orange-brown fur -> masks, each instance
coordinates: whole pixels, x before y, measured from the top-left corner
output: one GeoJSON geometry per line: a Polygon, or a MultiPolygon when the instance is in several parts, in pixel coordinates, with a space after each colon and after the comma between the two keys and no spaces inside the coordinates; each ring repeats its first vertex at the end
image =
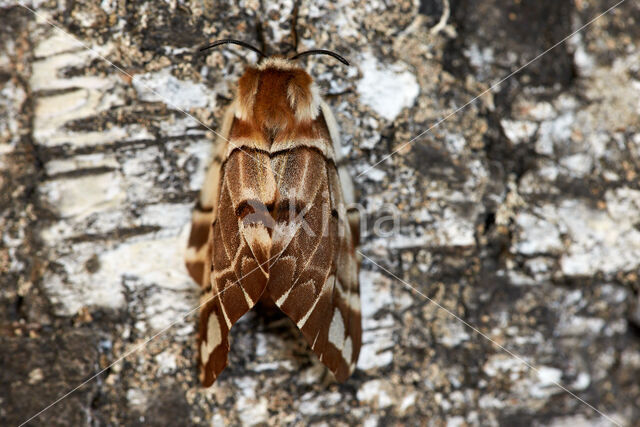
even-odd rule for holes
{"type": "Polygon", "coordinates": [[[318,130],[312,122],[318,114],[318,107],[312,91],[313,80],[303,69],[293,66],[283,67],[278,62],[273,65],[259,68],[249,67],[239,81],[238,89],[239,109],[237,127],[234,127],[234,134],[230,136],[235,139],[245,138],[264,141],[271,143],[278,140],[306,139],[325,138],[324,132],[318,130]]]}

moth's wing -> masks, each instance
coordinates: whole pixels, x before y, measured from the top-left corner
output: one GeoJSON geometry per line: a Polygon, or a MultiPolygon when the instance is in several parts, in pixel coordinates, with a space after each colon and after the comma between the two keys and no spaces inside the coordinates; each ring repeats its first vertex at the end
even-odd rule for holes
{"type": "MultiPolygon", "coordinates": [[[[305,216],[287,224],[278,221],[274,233],[273,254],[282,250],[282,254],[271,267],[268,288],[271,298],[282,311],[295,322],[318,357],[334,374],[339,381],[345,381],[354,370],[361,346],[361,321],[358,282],[358,263],[355,252],[356,241],[351,231],[338,171],[333,159],[329,159],[318,150],[302,147],[298,147],[273,158],[274,169],[281,171],[278,188],[284,198],[297,199],[298,210],[305,216]]],[[[324,129],[324,136],[329,144],[329,121],[320,116],[314,125],[324,129]]],[[[331,114],[328,110],[323,108],[324,115],[331,114]]]]}
{"type": "Polygon", "coordinates": [[[232,150],[234,146],[239,146],[238,128],[242,127],[242,121],[234,119],[230,134],[230,148],[220,170],[220,183],[216,217],[211,228],[211,290],[206,296],[200,312],[199,335],[199,351],[198,355],[201,381],[205,387],[210,386],[226,366],[229,348],[228,334],[233,324],[256,304],[262,295],[267,284],[266,265],[259,265],[254,252],[256,245],[252,248],[247,242],[247,236],[252,237],[253,225],[245,225],[239,213],[239,207],[246,201],[245,196],[259,193],[265,186],[264,180],[254,178],[274,175],[269,171],[270,161],[268,154],[250,149],[232,150]]]}
{"type": "Polygon", "coordinates": [[[228,148],[228,139],[234,116],[235,106],[232,105],[225,114],[221,131],[221,136],[217,138],[212,160],[208,168],[204,183],[192,215],[191,228],[185,260],[186,267],[193,280],[206,290],[210,287],[211,254],[212,248],[212,225],[217,216],[217,210],[220,182],[222,159],[228,148]]]}
{"type": "Polygon", "coordinates": [[[349,368],[349,375],[354,371],[360,351],[362,330],[361,321],[361,308],[359,290],[359,270],[360,260],[355,250],[359,243],[360,227],[360,212],[355,209],[348,209],[349,204],[345,204],[344,195],[345,181],[351,184],[349,176],[341,173],[342,168],[334,169],[328,167],[328,173],[332,190],[332,209],[339,212],[338,227],[338,239],[339,243],[336,255],[336,276],[335,291],[338,296],[336,300],[343,319],[336,319],[336,313],[332,318],[328,335],[330,343],[334,343],[332,336],[332,327],[340,328],[339,320],[344,320],[345,336],[342,352],[344,359],[348,360],[347,354],[351,352],[352,356],[349,368]],[[351,337],[351,343],[347,339],[351,337]],[[352,348],[348,348],[350,343],[352,348]]]}

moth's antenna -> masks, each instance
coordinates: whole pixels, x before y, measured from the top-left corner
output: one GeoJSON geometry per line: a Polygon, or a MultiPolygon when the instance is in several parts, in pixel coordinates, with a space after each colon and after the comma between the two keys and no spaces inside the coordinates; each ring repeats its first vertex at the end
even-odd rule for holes
{"type": "Polygon", "coordinates": [[[348,66],[350,65],[348,61],[337,53],[328,50],[320,49],[314,49],[316,50],[311,50],[300,53],[297,54],[289,59],[293,60],[297,59],[303,56],[319,54],[323,54],[331,56],[348,66]]]}
{"type": "MultiPolygon", "coordinates": [[[[264,32],[264,27],[260,18],[256,17],[256,32],[257,38],[260,44],[260,47],[262,52],[268,52],[266,40],[264,32]]],[[[263,58],[267,56],[265,54],[265,56],[263,58]]]]}
{"type": "Polygon", "coordinates": [[[266,57],[266,54],[257,48],[248,43],[239,40],[231,39],[222,39],[214,42],[207,46],[200,49],[202,51],[210,49],[225,44],[234,44],[250,49],[258,54],[262,57],[266,57]]]}
{"type": "Polygon", "coordinates": [[[293,52],[297,54],[298,48],[298,44],[299,40],[297,30],[297,25],[299,13],[299,1],[295,1],[292,13],[292,24],[291,35],[293,43],[293,52]]]}

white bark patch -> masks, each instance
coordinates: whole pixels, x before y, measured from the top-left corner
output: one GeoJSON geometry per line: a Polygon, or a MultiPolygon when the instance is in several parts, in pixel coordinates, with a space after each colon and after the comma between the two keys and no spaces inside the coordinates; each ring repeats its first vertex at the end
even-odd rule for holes
{"type": "Polygon", "coordinates": [[[538,127],[537,123],[525,120],[519,121],[505,119],[501,119],[500,123],[504,131],[507,138],[512,142],[516,144],[527,142],[535,133],[538,127]]]}
{"type": "Polygon", "coordinates": [[[392,386],[388,381],[376,379],[375,380],[371,380],[363,384],[359,389],[357,393],[357,399],[362,403],[370,405],[380,409],[388,407],[394,404],[395,400],[392,394],[392,386]]]}
{"type": "Polygon", "coordinates": [[[398,62],[389,66],[384,66],[370,53],[366,51],[360,64],[363,77],[358,83],[357,90],[363,103],[370,107],[381,116],[390,121],[394,120],[405,107],[411,107],[419,93],[420,88],[414,74],[407,70],[408,66],[404,63],[398,62]]]}
{"type": "Polygon", "coordinates": [[[103,174],[79,178],[61,179],[49,182],[42,186],[41,193],[43,197],[57,214],[62,217],[84,217],[94,213],[118,207],[125,199],[125,193],[122,188],[122,181],[121,176],[117,171],[103,174]]]}
{"type": "Polygon", "coordinates": [[[393,301],[390,289],[391,283],[387,278],[376,272],[361,270],[360,275],[360,290],[362,305],[362,319],[363,325],[362,346],[357,365],[359,369],[368,370],[388,365],[392,362],[393,352],[388,349],[393,348],[393,331],[395,327],[394,320],[390,314],[386,314],[378,318],[374,315],[383,308],[393,310],[397,308],[393,301]]]}
{"type": "Polygon", "coordinates": [[[139,98],[145,101],[160,101],[174,108],[179,108],[185,110],[193,108],[216,108],[216,103],[213,94],[202,84],[189,81],[180,80],[170,74],[170,70],[165,68],[157,72],[152,72],[134,76],[132,84],[138,93],[139,98]]]}

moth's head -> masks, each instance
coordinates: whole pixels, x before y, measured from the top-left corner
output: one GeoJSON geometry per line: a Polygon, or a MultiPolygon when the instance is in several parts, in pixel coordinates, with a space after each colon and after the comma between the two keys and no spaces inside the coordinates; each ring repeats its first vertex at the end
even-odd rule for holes
{"type": "Polygon", "coordinates": [[[260,55],[261,61],[255,66],[248,66],[238,83],[238,95],[236,115],[239,119],[254,121],[262,127],[272,130],[282,129],[296,123],[315,119],[319,112],[320,99],[319,92],[311,77],[304,69],[298,60],[303,57],[310,55],[330,55],[346,65],[350,65],[344,58],[333,52],[326,50],[311,50],[299,53],[289,58],[280,55],[268,56],[250,44],[241,41],[229,39],[224,39],[215,42],[201,49],[201,51],[225,44],[236,44],[252,50],[260,55]]]}

